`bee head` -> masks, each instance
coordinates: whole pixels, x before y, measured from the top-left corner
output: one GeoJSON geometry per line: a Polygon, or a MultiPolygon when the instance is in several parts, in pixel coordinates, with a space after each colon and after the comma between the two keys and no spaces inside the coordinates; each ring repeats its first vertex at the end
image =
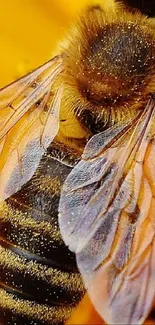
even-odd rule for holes
{"type": "Polygon", "coordinates": [[[80,20],[80,24],[75,29],[74,36],[68,48],[66,60],[66,69],[67,81],[75,91],[75,98],[78,98],[82,114],[85,109],[92,115],[92,110],[95,117],[99,121],[102,112],[109,109],[117,110],[121,107],[141,107],[148,98],[149,94],[155,92],[155,38],[154,31],[146,17],[138,13],[133,13],[125,12],[120,8],[114,12],[106,12],[100,7],[95,7],[85,13],[80,20]]]}

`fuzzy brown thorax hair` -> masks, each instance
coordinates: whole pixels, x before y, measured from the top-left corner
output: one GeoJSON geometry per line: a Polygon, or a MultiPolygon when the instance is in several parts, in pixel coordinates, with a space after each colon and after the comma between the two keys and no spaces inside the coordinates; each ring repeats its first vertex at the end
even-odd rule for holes
{"type": "Polygon", "coordinates": [[[78,22],[74,27],[65,50],[64,71],[64,81],[67,89],[69,89],[70,97],[74,99],[73,108],[81,120],[87,120],[84,124],[89,124],[98,125],[100,131],[108,123],[115,123],[116,116],[118,111],[122,117],[129,108],[132,112],[136,109],[142,107],[147,100],[149,95],[155,92],[155,79],[154,75],[155,67],[155,36],[154,29],[148,19],[139,13],[133,13],[125,12],[123,7],[119,6],[115,12],[110,10],[105,12],[100,6],[96,6],[87,9],[78,22]]]}

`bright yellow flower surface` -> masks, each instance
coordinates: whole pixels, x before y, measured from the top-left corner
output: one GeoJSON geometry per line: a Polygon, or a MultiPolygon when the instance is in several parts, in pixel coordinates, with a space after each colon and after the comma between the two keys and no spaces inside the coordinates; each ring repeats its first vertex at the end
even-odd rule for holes
{"type": "Polygon", "coordinates": [[[51,58],[52,53],[55,49],[58,42],[63,38],[68,27],[69,27],[77,13],[90,0],[75,0],[77,1],[69,0],[1,0],[0,3],[0,87],[4,86],[13,80],[23,75],[51,58]]]}

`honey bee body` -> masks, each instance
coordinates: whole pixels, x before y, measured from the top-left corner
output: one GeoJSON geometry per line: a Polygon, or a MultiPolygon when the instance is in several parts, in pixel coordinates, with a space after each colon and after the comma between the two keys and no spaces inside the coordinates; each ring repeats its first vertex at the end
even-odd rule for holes
{"type": "MultiPolygon", "coordinates": [[[[0,229],[1,236],[0,247],[1,252],[0,271],[0,280],[1,286],[0,293],[1,297],[0,302],[0,308],[1,322],[5,324],[63,324],[70,314],[72,309],[82,297],[84,293],[84,287],[76,266],[74,255],[67,249],[62,240],[58,224],[57,214],[59,198],[62,184],[72,168],[52,158],[52,152],[57,150],[49,147],[48,152],[44,155],[36,172],[30,181],[16,194],[1,204],[0,211],[1,224],[0,229]]],[[[68,152],[68,160],[73,157],[72,152],[68,152]]],[[[67,149],[65,149],[63,159],[67,154],[67,149]]]]}
{"type": "Polygon", "coordinates": [[[153,263],[151,256],[154,234],[152,227],[154,179],[152,159],[154,147],[154,140],[155,44],[154,21],[125,5],[111,1],[87,7],[72,29],[67,41],[61,44],[61,54],[27,76],[1,90],[0,97],[0,222],[0,308],[2,324],[63,324],[70,315],[72,310],[84,295],[84,282],[96,309],[107,323],[142,323],[151,308],[154,293],[147,284],[142,291],[136,276],[137,271],[144,278],[143,269],[150,264],[150,283],[154,283],[153,263]],[[150,242],[144,241],[147,236],[150,228],[150,242]],[[128,304],[130,308],[126,311],[123,304],[128,304]],[[63,240],[76,257],[66,247],[63,240]],[[82,274],[81,278],[77,266],[82,274]]]}

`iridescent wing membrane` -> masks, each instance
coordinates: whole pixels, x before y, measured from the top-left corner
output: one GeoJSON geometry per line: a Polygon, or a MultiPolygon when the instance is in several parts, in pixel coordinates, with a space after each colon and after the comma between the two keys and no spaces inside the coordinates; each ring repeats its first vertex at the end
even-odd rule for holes
{"type": "Polygon", "coordinates": [[[56,57],[26,76],[18,80],[1,90],[0,91],[0,201],[5,199],[10,196],[21,188],[23,184],[27,182],[31,178],[35,171],[43,154],[57,133],[59,126],[59,113],[62,91],[61,85],[54,92],[53,87],[57,77],[61,73],[62,65],[62,57],[56,57]]]}
{"type": "Polygon", "coordinates": [[[154,256],[155,250],[155,201],[154,197],[155,189],[155,146],[154,142],[155,126],[155,106],[154,101],[150,100],[143,112],[139,113],[128,125],[116,126],[92,137],[85,148],[82,159],[68,176],[63,187],[59,209],[59,220],[61,232],[66,243],[76,254],[78,265],[91,298],[97,310],[106,322],[110,324],[142,324],[150,309],[155,295],[155,260],[154,256]]]}

